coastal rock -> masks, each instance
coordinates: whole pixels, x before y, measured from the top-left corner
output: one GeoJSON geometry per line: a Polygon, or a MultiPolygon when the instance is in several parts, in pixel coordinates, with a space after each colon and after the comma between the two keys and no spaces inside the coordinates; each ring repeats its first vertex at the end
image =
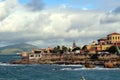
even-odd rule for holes
{"type": "Polygon", "coordinates": [[[91,64],[85,64],[84,66],[87,68],[95,68],[95,65],[91,64]]]}
{"type": "Polygon", "coordinates": [[[29,64],[28,59],[20,59],[22,60],[17,60],[9,62],[12,64],[29,64]]]}
{"type": "Polygon", "coordinates": [[[90,61],[86,61],[85,65],[83,65],[87,68],[95,68],[94,62],[90,61]]]}
{"type": "Polygon", "coordinates": [[[114,68],[115,66],[115,64],[113,62],[109,61],[107,62],[105,62],[104,65],[105,68],[114,68]]]}

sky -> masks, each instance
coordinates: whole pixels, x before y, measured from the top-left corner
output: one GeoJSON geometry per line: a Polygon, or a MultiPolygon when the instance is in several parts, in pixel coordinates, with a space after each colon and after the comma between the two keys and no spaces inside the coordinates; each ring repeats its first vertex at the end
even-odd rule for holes
{"type": "Polygon", "coordinates": [[[53,47],[59,45],[72,46],[73,41],[75,41],[77,45],[78,46],[82,46],[88,44],[89,44],[93,41],[97,41],[97,39],[104,37],[106,37],[106,35],[111,33],[116,32],[120,33],[120,0],[0,0],[0,46],[5,46],[14,44],[25,43],[33,44],[40,47],[53,47]]]}

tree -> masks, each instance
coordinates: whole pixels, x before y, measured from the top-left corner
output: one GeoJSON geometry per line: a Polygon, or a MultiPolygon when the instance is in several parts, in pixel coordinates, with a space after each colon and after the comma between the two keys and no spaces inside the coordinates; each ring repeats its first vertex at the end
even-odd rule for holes
{"type": "Polygon", "coordinates": [[[54,47],[53,51],[51,52],[56,53],[57,53],[57,47],[54,47]]]}
{"type": "Polygon", "coordinates": [[[115,53],[117,51],[115,46],[111,46],[108,50],[108,52],[113,53],[115,53]]]}
{"type": "Polygon", "coordinates": [[[62,48],[63,52],[69,51],[68,50],[68,48],[64,46],[62,46],[62,48]]]}
{"type": "Polygon", "coordinates": [[[83,51],[88,53],[90,51],[87,49],[87,45],[84,45],[82,48],[83,51]]]}
{"type": "Polygon", "coordinates": [[[68,51],[71,52],[71,48],[69,48],[68,51]]]}
{"type": "Polygon", "coordinates": [[[77,47],[72,50],[73,51],[80,50],[80,47],[77,47]]]}
{"type": "Polygon", "coordinates": [[[53,52],[56,53],[60,53],[61,51],[59,44],[57,47],[54,47],[53,52]]]}
{"type": "Polygon", "coordinates": [[[58,44],[57,49],[58,50],[60,50],[60,46],[58,44]]]}
{"type": "Polygon", "coordinates": [[[87,49],[87,45],[85,45],[82,47],[83,48],[81,49],[86,51],[87,49]]]}

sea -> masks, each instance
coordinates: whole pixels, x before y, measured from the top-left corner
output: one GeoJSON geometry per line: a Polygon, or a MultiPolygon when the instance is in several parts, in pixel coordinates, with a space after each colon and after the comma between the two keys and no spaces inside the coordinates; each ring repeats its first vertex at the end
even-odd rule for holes
{"type": "Polygon", "coordinates": [[[20,55],[12,54],[8,55],[2,54],[0,56],[0,80],[81,80],[81,76],[82,74],[85,78],[85,80],[120,80],[120,68],[113,68],[109,69],[107,68],[97,67],[92,69],[88,68],[83,67],[85,66],[79,65],[53,65],[37,64],[24,64],[26,65],[20,64],[10,64],[9,62],[13,60],[21,59],[21,56],[20,55]]]}

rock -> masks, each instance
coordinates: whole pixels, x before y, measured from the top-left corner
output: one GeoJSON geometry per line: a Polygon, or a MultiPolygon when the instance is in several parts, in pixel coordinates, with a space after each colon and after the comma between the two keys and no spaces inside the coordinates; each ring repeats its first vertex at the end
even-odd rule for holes
{"type": "Polygon", "coordinates": [[[84,66],[87,68],[95,68],[95,65],[91,64],[85,64],[84,66]]]}
{"type": "Polygon", "coordinates": [[[105,68],[114,68],[115,66],[113,62],[109,61],[107,62],[105,62],[104,65],[105,68]]]}

